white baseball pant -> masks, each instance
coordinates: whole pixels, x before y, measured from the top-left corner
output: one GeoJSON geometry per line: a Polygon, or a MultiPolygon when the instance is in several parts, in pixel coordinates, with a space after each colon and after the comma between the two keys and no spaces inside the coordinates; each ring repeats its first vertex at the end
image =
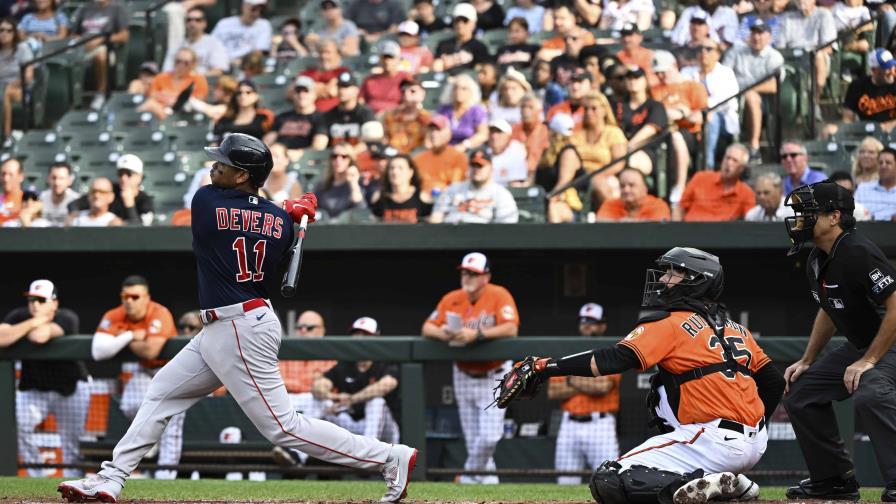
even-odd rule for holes
{"type": "MultiPolygon", "coordinates": [[[[570,419],[569,412],[564,411],[560,428],[557,438],[555,454],[555,468],[559,471],[576,471],[596,468],[606,460],[615,460],[620,455],[616,433],[616,419],[612,413],[591,413],[591,421],[577,421],[570,419]]],[[[557,480],[558,484],[582,484],[582,478],[578,476],[559,476],[557,480]]]]}
{"type": "MultiPolygon", "coordinates": [[[[493,389],[497,380],[502,378],[505,371],[512,363],[508,361],[501,366],[480,378],[467,375],[455,365],[453,372],[454,393],[467,451],[467,458],[464,466],[464,470],[495,470],[496,466],[493,456],[497,444],[503,435],[505,410],[493,406],[486,409],[494,400],[493,389]]],[[[498,476],[482,476],[462,475],[459,482],[467,484],[499,484],[498,476]]]]}
{"type": "MultiPolygon", "coordinates": [[[[157,464],[164,466],[175,466],[179,463],[181,455],[183,438],[183,427],[185,419],[185,412],[172,416],[160,438],[157,464]]],[[[125,387],[122,395],[120,407],[125,416],[130,420],[134,419],[145,397],[153,376],[159,370],[147,369],[141,367],[135,371],[125,387]]],[[[162,479],[162,474],[169,475],[163,479],[172,479],[176,477],[176,471],[166,470],[156,471],[156,477],[162,479]]]]}

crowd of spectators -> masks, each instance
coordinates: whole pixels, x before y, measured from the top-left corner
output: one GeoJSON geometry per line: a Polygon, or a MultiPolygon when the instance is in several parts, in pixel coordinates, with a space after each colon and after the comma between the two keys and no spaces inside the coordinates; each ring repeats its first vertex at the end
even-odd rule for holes
{"type": "MultiPolygon", "coordinates": [[[[762,144],[770,112],[766,98],[777,93],[785,51],[814,49],[872,18],[869,9],[855,0],[833,2],[753,0],[730,6],[716,0],[701,0],[677,12],[660,9],[649,0],[582,1],[541,4],[532,0],[459,2],[437,8],[431,0],[415,0],[407,11],[397,0],[324,0],[306,5],[320,17],[309,20],[298,11],[272,25],[266,0],[242,0],[238,13],[210,24],[205,1],[183,0],[166,12],[173,27],[163,62],[146,61],[129,90],[146,96],[138,107],[161,120],[184,111],[205,113],[214,142],[235,131],[262,138],[282,160],[264,194],[279,201],[311,189],[318,195],[325,220],[347,215],[400,222],[515,222],[519,219],[513,189],[538,185],[551,194],[544,207],[547,222],[626,220],[699,220],[778,219],[784,210],[766,199],[780,185],[780,200],[795,186],[824,179],[846,166],[812,166],[804,143],[762,144]],[[283,77],[283,105],[269,108],[260,79],[275,71],[283,77]],[[318,179],[298,178],[294,168],[325,156],[318,179]],[[752,164],[781,175],[780,182],[750,172],[752,164]],[[667,155],[652,138],[668,130],[667,155]],[[657,186],[659,169],[666,169],[666,187],[657,186]]],[[[117,164],[117,184],[102,176],[76,186],[71,165],[50,165],[45,194],[35,198],[24,182],[22,162],[12,159],[5,162],[0,220],[11,226],[152,224],[172,221],[156,214],[152,197],[140,188],[147,174],[139,157],[128,153],[117,164]],[[74,190],[87,188],[87,194],[72,200],[74,190]]],[[[121,0],[92,0],[70,18],[51,0],[36,0],[30,12],[0,20],[0,83],[4,84],[4,135],[11,134],[13,103],[22,99],[23,85],[16,64],[32,58],[46,41],[112,31],[114,43],[127,40],[129,13],[121,0]]],[[[875,43],[861,34],[815,53],[817,92],[825,88],[835,51],[850,51],[868,59],[869,74],[850,76],[841,122],[873,121],[887,132],[896,122],[896,61],[886,48],[887,32],[875,43]]],[[[876,221],[896,214],[896,194],[877,153],[869,153],[870,138],[854,153],[856,196],[876,221]]],[[[107,86],[104,46],[98,40],[87,46],[99,91],[107,86]]],[[[884,5],[879,14],[882,31],[892,26],[893,10],[884,5]]],[[[90,107],[102,109],[104,93],[98,92],[90,107]]],[[[837,124],[830,124],[824,135],[837,135],[837,124]]]]}

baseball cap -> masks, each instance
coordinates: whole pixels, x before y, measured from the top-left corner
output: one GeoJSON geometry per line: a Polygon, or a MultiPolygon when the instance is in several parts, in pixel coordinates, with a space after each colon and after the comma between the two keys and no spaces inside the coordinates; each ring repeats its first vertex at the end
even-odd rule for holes
{"type": "Polygon", "coordinates": [[[353,74],[349,71],[345,71],[340,73],[338,77],[337,84],[340,87],[349,87],[358,85],[356,80],[353,74]]]}
{"type": "Polygon", "coordinates": [[[143,174],[143,163],[140,158],[133,154],[124,154],[117,159],[116,166],[116,170],[127,170],[139,174],[143,174]]]}
{"type": "Polygon", "coordinates": [[[604,310],[601,304],[594,303],[587,303],[580,308],[579,313],[580,323],[590,323],[603,321],[604,310]]]}
{"type": "Polygon", "coordinates": [[[419,34],[419,25],[415,21],[408,20],[401,22],[398,26],[398,34],[406,34],[415,36],[419,34]]]}
{"type": "Polygon", "coordinates": [[[575,120],[571,115],[564,113],[556,113],[552,118],[549,124],[549,129],[554,132],[564,136],[571,136],[572,133],[575,126],[575,120]]]}
{"type": "Polygon", "coordinates": [[[492,119],[488,124],[489,129],[493,128],[498,130],[509,135],[512,131],[512,127],[508,121],[504,119],[492,119]]]}
{"type": "Polygon", "coordinates": [[[322,0],[320,3],[320,7],[324,9],[326,9],[332,6],[333,7],[337,7],[341,6],[339,0],[322,0]]]}
{"type": "Polygon", "coordinates": [[[240,428],[235,426],[228,426],[221,430],[219,434],[219,442],[223,444],[237,444],[241,443],[242,439],[242,433],[240,428]]]}
{"type": "Polygon", "coordinates": [[[675,68],[676,62],[675,56],[669,52],[664,50],[655,50],[652,62],[652,68],[654,72],[665,72],[675,68]]]}
{"type": "Polygon", "coordinates": [[[477,12],[475,8],[472,4],[466,3],[460,3],[455,5],[452,14],[452,19],[460,17],[465,18],[475,23],[478,19],[477,12]]]}
{"type": "Polygon", "coordinates": [[[702,23],[707,24],[710,17],[708,13],[702,9],[698,9],[691,14],[690,23],[702,23]]]}
{"type": "Polygon", "coordinates": [[[398,43],[393,40],[388,40],[383,42],[380,46],[379,54],[382,56],[399,57],[401,53],[401,49],[398,43]]]}
{"type": "Polygon", "coordinates": [[[836,210],[845,210],[851,213],[855,207],[853,196],[847,189],[834,182],[825,181],[810,185],[812,192],[813,198],[819,209],[824,212],[836,210]]]}
{"type": "Polygon", "coordinates": [[[376,320],[370,317],[361,317],[354,321],[351,327],[352,332],[356,331],[360,331],[365,333],[369,335],[373,335],[377,334],[378,330],[378,324],[376,320]]]}
{"type": "Polygon", "coordinates": [[[579,69],[571,76],[571,80],[579,82],[587,80],[592,82],[593,78],[591,73],[583,69],[579,69]]]}
{"type": "Polygon", "coordinates": [[[749,27],[750,31],[761,31],[770,32],[770,27],[762,18],[757,17],[751,22],[749,27]]]}
{"type": "Polygon", "coordinates": [[[24,296],[33,297],[38,297],[49,300],[57,299],[57,293],[54,284],[50,280],[44,279],[39,279],[32,282],[31,283],[28,290],[24,294],[24,296]]]}
{"type": "Polygon", "coordinates": [[[158,64],[153,61],[146,61],[141,64],[138,71],[149,73],[153,75],[157,75],[159,73],[159,69],[158,64]]]}
{"type": "Polygon", "coordinates": [[[450,128],[450,124],[447,118],[442,115],[438,114],[431,116],[428,126],[434,126],[440,129],[445,129],[450,128]]]}
{"type": "Polygon", "coordinates": [[[477,252],[472,252],[465,255],[457,269],[462,270],[466,270],[481,274],[490,272],[490,266],[487,258],[484,254],[477,252]]]}
{"type": "Polygon", "coordinates": [[[896,59],[895,61],[891,52],[883,48],[875,48],[869,56],[869,64],[871,69],[880,68],[884,70],[889,70],[896,67],[896,59]]]}
{"type": "Polygon", "coordinates": [[[480,149],[474,151],[470,156],[470,165],[478,165],[480,166],[491,165],[491,156],[484,150],[480,149]]]}
{"type": "Polygon", "coordinates": [[[296,78],[294,82],[294,88],[303,88],[311,90],[315,89],[316,82],[310,77],[305,75],[303,75],[296,78]]]}
{"type": "Polygon", "coordinates": [[[249,5],[255,6],[259,5],[263,5],[267,4],[267,0],[243,0],[243,3],[249,5]]]}
{"type": "Polygon", "coordinates": [[[625,77],[644,77],[646,74],[643,69],[637,66],[633,65],[628,67],[628,70],[625,77]]]}
{"type": "Polygon", "coordinates": [[[637,24],[629,22],[623,25],[620,31],[621,35],[626,35],[636,33],[640,33],[640,30],[637,24]]]}
{"type": "Polygon", "coordinates": [[[384,129],[382,123],[374,120],[375,121],[368,121],[362,124],[360,132],[360,137],[362,141],[366,142],[381,141],[384,137],[384,129]]]}

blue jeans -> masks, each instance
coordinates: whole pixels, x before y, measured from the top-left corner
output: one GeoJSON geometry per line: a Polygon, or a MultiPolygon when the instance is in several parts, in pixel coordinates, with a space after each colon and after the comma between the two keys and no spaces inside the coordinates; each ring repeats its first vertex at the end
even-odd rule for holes
{"type": "Polygon", "coordinates": [[[726,130],[725,126],[724,117],[718,113],[713,113],[707,122],[705,132],[704,144],[705,164],[708,169],[716,169],[716,153],[720,140],[724,140],[727,144],[733,136],[726,130]]]}

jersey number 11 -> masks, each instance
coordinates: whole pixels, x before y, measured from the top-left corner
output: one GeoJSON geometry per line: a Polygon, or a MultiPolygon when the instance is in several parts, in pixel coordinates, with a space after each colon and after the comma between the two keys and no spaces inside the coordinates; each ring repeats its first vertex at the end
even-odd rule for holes
{"type": "Polygon", "coordinates": [[[232,249],[236,251],[239,273],[235,275],[237,282],[244,282],[251,281],[258,282],[263,280],[264,274],[262,267],[264,261],[266,249],[266,240],[260,240],[256,242],[253,248],[255,255],[255,273],[249,271],[247,262],[246,237],[239,237],[232,243],[232,249]]]}

